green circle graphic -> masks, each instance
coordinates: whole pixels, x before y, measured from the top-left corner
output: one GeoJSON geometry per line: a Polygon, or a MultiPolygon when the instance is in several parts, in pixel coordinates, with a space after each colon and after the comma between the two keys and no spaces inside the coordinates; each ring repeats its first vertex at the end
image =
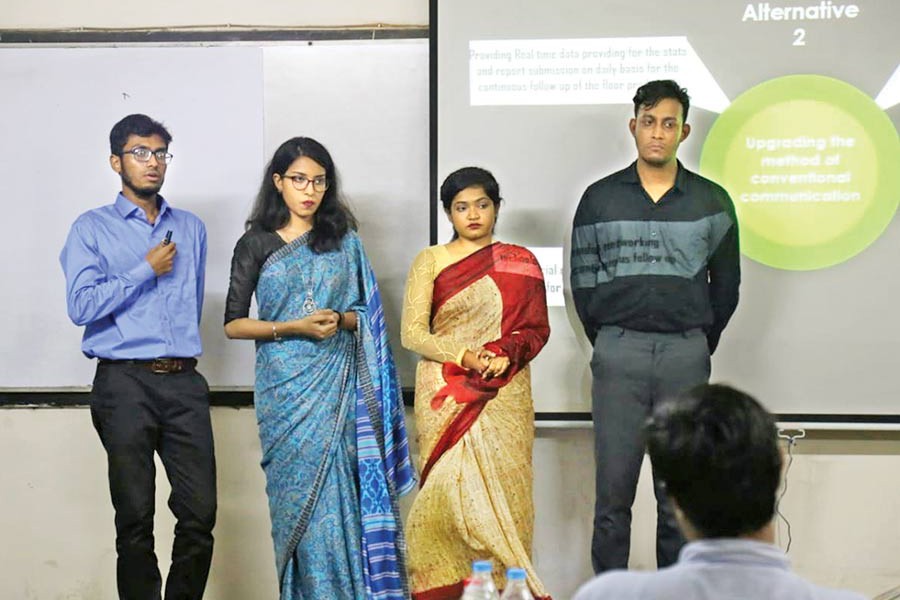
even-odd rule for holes
{"type": "Polygon", "coordinates": [[[742,252],[751,259],[776,268],[791,270],[814,270],[839,264],[862,251],[881,235],[893,217],[900,202],[900,139],[892,122],[874,100],[846,82],[818,75],[791,75],[764,82],[741,94],[716,120],[702,148],[700,171],[724,186],[732,196],[739,221],[742,252]]]}

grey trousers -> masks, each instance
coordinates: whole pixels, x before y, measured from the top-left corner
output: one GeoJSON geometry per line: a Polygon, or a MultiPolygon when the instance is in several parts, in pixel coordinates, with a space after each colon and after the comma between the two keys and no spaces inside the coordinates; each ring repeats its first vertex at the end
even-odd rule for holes
{"type": "MultiPolygon", "coordinates": [[[[630,548],[631,512],[645,449],[644,424],[659,401],[709,380],[710,358],[706,337],[701,329],[695,329],[680,333],[640,332],[613,326],[603,326],[596,337],[591,364],[593,376],[592,409],[595,436],[596,496],[592,545],[592,563],[595,573],[617,568],[627,568],[630,548]]],[[[675,562],[684,540],[679,531],[662,483],[654,474],[654,489],[657,502],[657,566],[661,568],[675,562]]]]}

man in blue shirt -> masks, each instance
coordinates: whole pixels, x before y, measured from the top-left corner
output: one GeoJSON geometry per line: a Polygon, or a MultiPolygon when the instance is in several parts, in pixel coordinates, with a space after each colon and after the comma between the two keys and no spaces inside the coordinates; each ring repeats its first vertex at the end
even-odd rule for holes
{"type": "Polygon", "coordinates": [[[774,519],[777,492],[781,479],[782,461],[774,418],[752,397],[728,386],[703,384],[657,407],[646,428],[648,448],[654,467],[666,487],[680,527],[688,541],[674,565],[655,572],[610,571],[583,585],[574,600],[720,600],[724,599],[759,600],[863,600],[863,596],[850,592],[826,589],[808,582],[791,572],[784,552],[775,545],[774,519]]]}
{"type": "Polygon", "coordinates": [[[90,399],[92,420],[107,454],[110,491],[115,512],[118,590],[120,598],[131,600],[160,600],[162,584],[154,549],[153,526],[155,485],[154,451],[159,454],[172,487],[168,505],[177,519],[171,565],[165,589],[165,600],[201,600],[211,562],[216,505],[215,464],[206,380],[195,368],[201,349],[199,326],[203,299],[207,233],[201,220],[192,214],[172,207],[159,195],[172,154],[167,151],[172,137],[162,124],[137,113],[119,121],[110,132],[110,166],[121,177],[122,189],[113,203],[84,213],[74,222],[60,257],[66,279],[68,315],[75,324],[85,326],[81,350],[89,358],[99,359],[90,399]]]}

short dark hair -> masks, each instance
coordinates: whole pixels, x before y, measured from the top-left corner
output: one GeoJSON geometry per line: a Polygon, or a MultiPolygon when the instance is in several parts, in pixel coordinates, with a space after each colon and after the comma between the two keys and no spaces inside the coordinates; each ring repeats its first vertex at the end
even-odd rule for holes
{"type": "MultiPolygon", "coordinates": [[[[441,186],[440,191],[440,200],[445,212],[449,213],[454,198],[462,191],[468,188],[477,186],[482,188],[487,196],[492,200],[496,213],[499,209],[502,200],[499,189],[499,184],[491,172],[483,168],[470,166],[458,169],[447,176],[441,186]]],[[[458,235],[454,230],[453,239],[457,239],[458,235]]]]}
{"type": "Polygon", "coordinates": [[[274,183],[274,174],[284,175],[294,161],[305,156],[322,166],[329,185],[314,216],[314,222],[309,243],[311,248],[318,253],[334,250],[339,247],[343,238],[350,229],[356,229],[357,222],[352,213],[342,200],[340,181],[333,159],[327,149],[316,140],[306,137],[294,137],[281,144],[266,167],[256,200],[246,224],[247,229],[256,226],[266,231],[273,232],[285,226],[290,221],[290,213],[281,194],[274,183]]]}
{"type": "Polygon", "coordinates": [[[728,386],[707,384],[696,387],[657,407],[647,425],[647,444],[654,471],[664,481],[669,496],[675,499],[686,517],[702,536],[707,538],[736,537],[759,530],[771,520],[774,514],[776,493],[780,483],[782,461],[774,418],[751,396],[728,386]]]}
{"type": "Polygon", "coordinates": [[[123,118],[113,126],[109,136],[111,155],[120,156],[129,136],[134,135],[141,137],[147,137],[158,134],[164,141],[167,147],[172,142],[172,136],[164,125],[143,114],[132,114],[123,118]]]}
{"type": "Polygon", "coordinates": [[[479,167],[463,167],[449,174],[441,185],[440,192],[440,200],[445,211],[449,211],[456,195],[467,188],[477,186],[482,187],[486,195],[493,201],[495,208],[499,208],[502,199],[500,195],[499,184],[490,171],[479,167]]]}
{"type": "Polygon", "coordinates": [[[662,100],[668,98],[675,99],[681,104],[683,111],[683,122],[687,122],[690,103],[690,98],[685,88],[680,87],[678,83],[673,80],[656,80],[646,83],[637,89],[633,98],[635,118],[637,116],[640,108],[650,109],[655,106],[662,100]]]}

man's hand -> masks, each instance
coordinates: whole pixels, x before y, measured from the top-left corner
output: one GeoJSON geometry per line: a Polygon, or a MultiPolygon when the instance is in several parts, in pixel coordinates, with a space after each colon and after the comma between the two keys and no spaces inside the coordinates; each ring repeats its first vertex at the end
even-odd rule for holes
{"type": "Polygon", "coordinates": [[[173,270],[174,260],[176,252],[176,244],[171,242],[168,244],[160,244],[151,248],[145,258],[152,268],[156,276],[161,276],[173,270]]]}

